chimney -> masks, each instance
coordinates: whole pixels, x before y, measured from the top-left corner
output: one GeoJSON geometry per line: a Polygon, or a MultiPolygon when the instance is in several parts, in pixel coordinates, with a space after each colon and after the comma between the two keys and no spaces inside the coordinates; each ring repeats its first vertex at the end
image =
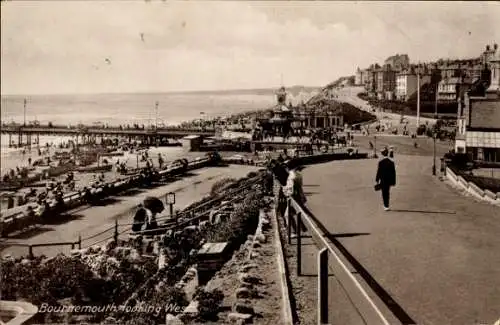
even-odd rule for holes
{"type": "Polygon", "coordinates": [[[488,44],[486,47],[486,51],[489,51],[490,50],[490,46],[488,44]]]}
{"type": "Polygon", "coordinates": [[[494,46],[494,47],[495,52],[498,48],[498,44],[495,43],[494,46]]]}

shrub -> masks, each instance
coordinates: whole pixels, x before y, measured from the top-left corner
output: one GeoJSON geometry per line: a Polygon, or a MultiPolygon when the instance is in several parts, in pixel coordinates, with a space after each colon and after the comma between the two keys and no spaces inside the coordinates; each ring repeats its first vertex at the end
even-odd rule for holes
{"type": "Polygon", "coordinates": [[[221,290],[216,289],[212,291],[206,291],[202,288],[198,288],[193,297],[195,299],[198,301],[198,305],[199,317],[202,320],[215,320],[223,301],[224,296],[221,290]]]}
{"type": "Polygon", "coordinates": [[[210,191],[211,196],[215,196],[222,193],[226,188],[236,182],[236,180],[232,178],[224,178],[216,182],[212,185],[211,192],[210,191]]]}

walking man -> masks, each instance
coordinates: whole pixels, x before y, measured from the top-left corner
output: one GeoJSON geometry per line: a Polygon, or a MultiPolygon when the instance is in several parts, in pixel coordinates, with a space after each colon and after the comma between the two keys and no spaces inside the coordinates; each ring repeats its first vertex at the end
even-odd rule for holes
{"type": "Polygon", "coordinates": [[[387,148],[384,148],[381,153],[383,157],[379,162],[376,177],[376,181],[377,187],[381,189],[382,195],[384,208],[385,212],[390,210],[390,187],[396,185],[396,172],[394,163],[388,156],[389,153],[387,148]]]}

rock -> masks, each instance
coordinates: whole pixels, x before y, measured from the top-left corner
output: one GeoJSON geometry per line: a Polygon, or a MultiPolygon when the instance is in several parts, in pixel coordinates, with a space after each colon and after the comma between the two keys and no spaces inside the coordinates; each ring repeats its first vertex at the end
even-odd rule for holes
{"type": "Polygon", "coordinates": [[[248,288],[244,288],[244,287],[236,290],[236,297],[237,299],[244,298],[250,298],[251,294],[250,290],[248,288]]]}
{"type": "Polygon", "coordinates": [[[182,321],[177,317],[171,314],[167,314],[166,317],[166,325],[182,325],[185,323],[182,321]]]}
{"type": "Polygon", "coordinates": [[[236,302],[233,306],[233,311],[238,313],[254,315],[254,309],[252,305],[247,301],[242,301],[244,302],[236,302]]]}
{"type": "Polygon", "coordinates": [[[261,255],[260,254],[259,252],[255,252],[255,251],[251,253],[251,257],[252,259],[257,258],[261,255]]]}
{"type": "Polygon", "coordinates": [[[239,277],[240,282],[244,283],[257,284],[263,281],[262,280],[260,277],[251,275],[247,273],[241,273],[240,272],[239,277]]]}
{"type": "Polygon", "coordinates": [[[261,243],[261,244],[266,242],[266,236],[262,234],[260,234],[256,236],[256,240],[260,243],[261,243]]]}
{"type": "Polygon", "coordinates": [[[199,227],[201,231],[205,230],[208,226],[209,222],[207,221],[202,221],[199,223],[199,227]]]}
{"type": "Polygon", "coordinates": [[[198,226],[194,225],[190,225],[192,226],[188,226],[183,229],[183,232],[194,232],[198,231],[198,226]]]}
{"type": "Polygon", "coordinates": [[[261,245],[258,241],[254,241],[256,242],[253,242],[253,246],[254,248],[258,248],[262,246],[261,245]]]}
{"type": "Polygon", "coordinates": [[[241,272],[245,273],[252,269],[259,267],[256,265],[258,264],[253,263],[251,264],[247,264],[243,265],[240,269],[241,272]]]}
{"type": "Polygon", "coordinates": [[[240,284],[242,288],[246,288],[250,290],[254,289],[253,288],[253,284],[251,283],[246,282],[242,281],[241,283],[240,281],[240,284]]]}
{"type": "Polygon", "coordinates": [[[248,235],[247,240],[249,241],[253,241],[254,237],[252,235],[248,235]]]}
{"type": "Polygon", "coordinates": [[[252,315],[250,314],[236,313],[229,313],[228,316],[228,320],[232,322],[236,322],[236,324],[245,324],[249,322],[252,318],[252,315]]]}

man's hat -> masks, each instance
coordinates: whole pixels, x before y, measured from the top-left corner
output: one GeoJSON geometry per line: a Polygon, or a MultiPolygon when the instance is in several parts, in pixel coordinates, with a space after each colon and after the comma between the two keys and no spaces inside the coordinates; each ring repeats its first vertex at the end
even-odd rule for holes
{"type": "Polygon", "coordinates": [[[388,154],[388,149],[389,148],[385,147],[381,150],[381,154],[385,156],[388,154]]]}

